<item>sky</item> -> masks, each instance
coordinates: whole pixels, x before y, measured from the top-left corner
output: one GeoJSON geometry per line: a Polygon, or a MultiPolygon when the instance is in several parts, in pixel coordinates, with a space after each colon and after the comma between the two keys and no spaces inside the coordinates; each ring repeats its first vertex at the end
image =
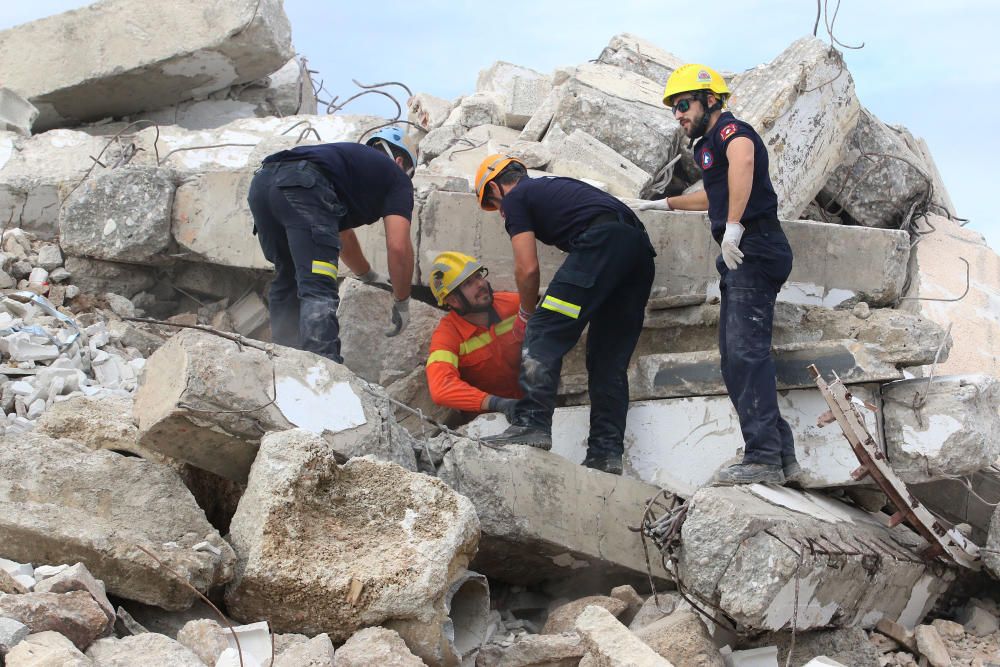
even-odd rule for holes
{"type": "MultiPolygon", "coordinates": [[[[353,0],[285,0],[295,46],[331,94],[343,100],[359,91],[351,79],[367,84],[400,80],[413,90],[449,99],[474,92],[477,73],[499,59],[549,73],[556,67],[579,64],[597,57],[613,35],[629,31],[688,61],[737,72],[772,60],[795,39],[812,33],[818,7],[810,0],[721,0],[711,4],[670,0],[577,0],[571,3],[542,0],[503,0],[494,4],[433,0],[382,3],[372,6],[353,0]]],[[[1000,132],[978,117],[1000,104],[1000,50],[992,44],[1000,17],[1000,4],[994,0],[842,0],[832,32],[841,43],[865,46],[858,50],[842,49],[861,103],[887,124],[903,125],[927,142],[958,213],[996,249],[1000,249],[1000,218],[989,205],[998,172],[992,158],[1000,153],[1000,132]]],[[[0,29],[87,4],[80,0],[35,0],[30,3],[5,2],[0,10],[0,29]]],[[[391,116],[396,109],[387,99],[368,94],[347,106],[343,112],[391,116]]],[[[836,0],[820,0],[833,14],[836,0]]],[[[818,36],[829,39],[821,19],[818,36]]]]}

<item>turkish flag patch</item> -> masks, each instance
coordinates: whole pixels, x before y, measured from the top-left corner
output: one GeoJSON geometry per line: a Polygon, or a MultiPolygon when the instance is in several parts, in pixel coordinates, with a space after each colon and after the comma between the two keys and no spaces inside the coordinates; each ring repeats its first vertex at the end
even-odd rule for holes
{"type": "Polygon", "coordinates": [[[736,123],[729,123],[720,130],[720,137],[722,141],[726,141],[729,137],[736,133],[738,129],[736,123]]]}

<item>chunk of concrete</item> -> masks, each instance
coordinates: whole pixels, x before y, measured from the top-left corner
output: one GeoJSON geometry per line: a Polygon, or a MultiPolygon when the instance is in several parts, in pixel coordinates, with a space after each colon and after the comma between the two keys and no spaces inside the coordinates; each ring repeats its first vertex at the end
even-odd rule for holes
{"type": "MultiPolygon", "coordinates": [[[[332,642],[327,634],[322,633],[306,641],[294,644],[278,654],[275,659],[272,667],[334,667],[335,650],[332,642]]],[[[399,664],[389,661],[383,661],[380,665],[399,664]]]]}
{"type": "Polygon", "coordinates": [[[417,93],[407,100],[408,120],[416,125],[421,129],[429,133],[442,125],[448,117],[454,107],[453,103],[426,93],[417,93]]]}
{"type": "Polygon", "coordinates": [[[502,648],[494,643],[490,645],[480,654],[479,663],[484,667],[535,667],[543,665],[559,666],[568,665],[576,665],[586,652],[582,638],[575,632],[557,635],[539,635],[527,634],[516,637],[510,645],[502,648]],[[487,659],[486,655],[495,656],[493,660],[487,659]]]}
{"type": "Polygon", "coordinates": [[[476,87],[476,92],[490,92],[499,93],[502,97],[503,125],[521,131],[552,88],[551,78],[529,68],[500,61],[479,72],[476,87]]]}
{"type": "Polygon", "coordinates": [[[932,186],[931,203],[933,212],[949,217],[955,217],[957,212],[927,143],[923,138],[914,136],[908,129],[902,126],[889,126],[899,134],[913,154],[919,157],[924,168],[924,172],[932,179],[932,186]]]}
{"type": "Polygon", "coordinates": [[[816,37],[805,37],[794,42],[772,61],[736,76],[731,85],[732,94],[729,105],[736,117],[751,124],[761,136],[769,151],[771,179],[778,198],[779,218],[796,220],[843,162],[848,139],[859,121],[860,105],[855,93],[853,80],[840,53],[816,37]]]}
{"type": "Polygon", "coordinates": [[[109,630],[108,619],[98,602],[86,591],[75,591],[67,593],[50,593],[34,592],[21,595],[0,595],[0,616],[13,619],[26,625],[32,633],[55,631],[70,639],[78,649],[85,650],[94,640],[103,635],[109,630]]]}
{"type": "MultiPolygon", "coordinates": [[[[553,91],[558,95],[551,122],[569,134],[578,129],[583,130],[621,155],[649,174],[655,174],[678,152],[684,132],[669,110],[662,103],[663,82],[656,82],[634,73],[614,66],[596,63],[588,63],[575,69],[569,79],[553,91]]],[[[535,137],[521,135],[523,139],[539,140],[535,137]]]]}
{"type": "Polygon", "coordinates": [[[926,659],[932,667],[951,667],[953,662],[946,646],[938,632],[933,626],[927,625],[921,625],[916,628],[914,632],[918,650],[921,656],[926,659]]]}
{"type": "MultiPolygon", "coordinates": [[[[858,627],[827,629],[805,632],[797,632],[790,664],[803,665],[814,659],[823,657],[851,667],[880,667],[879,652],[875,645],[869,640],[868,632],[858,627]]],[[[778,650],[778,661],[781,666],[786,662],[791,644],[791,634],[786,631],[766,634],[754,640],[752,645],[776,646],[778,650]]],[[[896,625],[901,631],[908,632],[900,626],[896,625]]],[[[885,621],[878,624],[885,628],[885,621]]]]}
{"type": "Polygon", "coordinates": [[[190,605],[197,596],[135,545],[142,545],[197,590],[206,591],[231,579],[235,554],[210,525],[176,474],[165,466],[105,451],[93,452],[82,445],[29,433],[6,439],[0,450],[0,553],[9,558],[29,560],[43,553],[49,561],[83,562],[94,575],[104,581],[110,594],[178,610],[190,605]],[[218,548],[222,555],[191,549],[196,544],[206,540],[218,548]]]}
{"type": "Polygon", "coordinates": [[[639,197],[651,182],[652,177],[623,156],[582,130],[576,129],[553,149],[553,156],[546,169],[553,174],[580,179],[599,179],[607,185],[607,191],[615,196],[632,198],[639,197]]]}
{"type": "Polygon", "coordinates": [[[87,591],[103,610],[108,619],[106,630],[109,634],[116,618],[116,612],[107,597],[104,583],[94,578],[83,563],[77,563],[72,566],[38,582],[34,588],[35,593],[67,593],[75,591],[87,591]]]}
{"type": "Polygon", "coordinates": [[[15,646],[28,636],[31,632],[29,628],[19,621],[12,618],[2,617],[0,620],[0,658],[7,655],[11,650],[15,646]]]}
{"type": "Polygon", "coordinates": [[[142,446],[235,481],[245,481],[263,433],[298,427],[324,436],[334,452],[345,458],[370,453],[415,471],[416,463],[410,443],[398,437],[387,437],[385,428],[393,428],[391,409],[380,390],[360,380],[344,366],[308,352],[281,347],[271,354],[203,332],[186,330],[174,336],[148,359],[133,409],[142,446]]]}
{"type": "Polygon", "coordinates": [[[30,635],[13,648],[6,658],[6,667],[93,667],[94,663],[75,647],[71,641],[56,631],[45,631],[30,635]]]}
{"type": "Polygon", "coordinates": [[[39,419],[36,428],[38,433],[55,438],[69,438],[92,449],[105,449],[148,457],[150,451],[138,445],[138,431],[132,419],[132,399],[128,397],[112,396],[75,396],[67,400],[53,403],[39,419]]]}
{"type": "MultiPolygon", "coordinates": [[[[518,446],[497,450],[479,446],[471,440],[441,436],[451,441],[438,475],[457,491],[471,499],[479,513],[483,534],[474,568],[493,578],[526,585],[543,581],[573,577],[601,579],[605,586],[628,583],[637,575],[648,576],[639,535],[628,530],[624,517],[633,516],[659,489],[641,482],[580,467],[559,456],[531,448],[518,446]]],[[[654,561],[652,573],[657,579],[667,579],[667,573],[654,561]]]]}
{"type": "Polygon", "coordinates": [[[336,651],[335,660],[337,667],[381,667],[387,665],[398,665],[402,667],[421,667],[426,664],[411,652],[396,632],[382,627],[371,627],[358,630],[336,651]]]}
{"type": "Polygon", "coordinates": [[[945,477],[966,475],[988,467],[1000,456],[1000,414],[997,407],[1000,400],[1000,381],[991,375],[935,376],[928,385],[927,379],[919,378],[890,383],[882,388],[885,443],[891,465],[904,481],[916,483],[945,477]]]}
{"type": "Polygon", "coordinates": [[[718,607],[744,629],[779,630],[792,626],[793,614],[797,631],[828,627],[872,627],[884,615],[910,628],[920,621],[954,577],[953,569],[933,569],[917,555],[927,543],[903,525],[888,530],[876,517],[826,497],[785,488],[753,485],[748,487],[706,488],[693,495],[683,528],[678,573],[689,593],[718,607]]]}
{"type": "Polygon", "coordinates": [[[551,610],[547,618],[541,634],[559,634],[573,631],[578,617],[590,606],[597,606],[607,610],[616,618],[620,618],[628,607],[627,603],[612,597],[598,595],[580,598],[559,606],[551,610]]]}
{"type": "Polygon", "coordinates": [[[98,640],[87,650],[86,655],[95,662],[97,667],[141,667],[145,665],[169,665],[173,667],[204,667],[204,663],[191,651],[173,639],[157,633],[149,632],[122,638],[109,638],[98,640]]]}
{"type": "Polygon", "coordinates": [[[965,631],[970,634],[980,637],[985,637],[991,635],[1000,630],[1000,621],[994,613],[981,602],[976,600],[971,600],[962,610],[959,619],[962,621],[965,631]]]}
{"type": "Polygon", "coordinates": [[[687,62],[644,39],[629,33],[622,33],[612,37],[597,59],[598,62],[616,66],[664,85],[672,72],[687,62]]]}
{"type": "Polygon", "coordinates": [[[207,665],[215,665],[221,655],[230,645],[230,630],[221,626],[217,621],[210,619],[196,619],[185,624],[176,635],[176,641],[195,653],[200,660],[207,665]]]}
{"type": "Polygon", "coordinates": [[[517,131],[498,124],[480,124],[469,129],[446,150],[427,163],[427,173],[438,176],[452,176],[466,179],[470,185],[470,192],[474,187],[474,177],[479,164],[489,155],[497,153],[506,153],[508,148],[518,141],[519,135],[517,131]]]}
{"type": "Polygon", "coordinates": [[[705,624],[697,613],[687,610],[681,610],[664,618],[654,622],[636,631],[635,635],[662,657],[677,665],[697,665],[701,667],[725,667],[725,662],[708,631],[705,624]]]}
{"type": "Polygon", "coordinates": [[[933,182],[920,158],[913,154],[901,137],[866,109],[862,108],[855,128],[847,140],[843,161],[835,170],[821,191],[821,196],[827,210],[846,213],[859,224],[871,227],[899,228],[906,217],[929,198],[933,182]]]}
{"type": "Polygon", "coordinates": [[[273,265],[265,259],[256,236],[252,235],[253,221],[246,199],[253,171],[205,172],[185,182],[178,187],[171,216],[171,230],[174,238],[188,261],[199,261],[232,267],[255,269],[271,269],[273,265]]]}
{"type": "Polygon", "coordinates": [[[602,607],[590,606],[577,618],[576,629],[582,636],[587,649],[596,659],[595,665],[602,667],[672,667],[673,663],[662,657],[614,618],[612,614],[602,607]]]}
{"type": "Polygon", "coordinates": [[[237,84],[252,81],[277,70],[291,57],[290,26],[280,3],[274,0],[205,3],[184,1],[165,11],[163,7],[129,0],[114,0],[19,25],[0,33],[0,80],[32,102],[41,112],[35,126],[41,130],[164,107],[237,84]],[[130,16],[131,28],[127,35],[115,32],[121,16],[130,16]],[[31,53],[30,60],[17,55],[31,53]]]}
{"type": "MultiPolygon", "coordinates": [[[[915,260],[910,287],[905,296],[909,299],[916,297],[929,300],[905,300],[899,308],[916,313],[945,327],[950,326],[954,342],[947,361],[938,364],[935,374],[985,373],[1000,378],[1000,305],[1000,257],[986,242],[981,234],[944,217],[931,214],[920,226],[920,230],[937,230],[922,236],[914,248],[915,260]],[[968,280],[963,259],[969,263],[968,280]]],[[[924,374],[928,375],[931,369],[924,367],[924,374]]]]}
{"type": "Polygon", "coordinates": [[[608,596],[626,603],[626,609],[621,615],[617,616],[624,624],[630,624],[641,609],[644,604],[644,600],[631,585],[622,585],[612,589],[608,596]]]}
{"type": "MultiPolygon", "coordinates": [[[[742,460],[743,441],[738,419],[727,395],[634,402],[629,406],[626,423],[624,463],[626,475],[688,497],[712,481],[719,470],[742,460]]],[[[799,483],[808,488],[852,485],[857,483],[850,475],[859,462],[836,426],[821,429],[815,425],[817,417],[829,408],[817,388],[779,392],[779,409],[794,433],[798,459],[804,471],[799,483]]],[[[574,463],[582,463],[586,454],[589,429],[589,406],[556,408],[553,421],[553,452],[574,463]]],[[[501,432],[508,424],[500,415],[478,416],[467,428],[470,437],[484,437],[501,432]]],[[[851,387],[853,395],[870,402],[877,402],[877,386],[855,385],[851,387]]],[[[873,432],[878,432],[875,414],[864,410],[867,426],[873,432]]]]}
{"type": "Polygon", "coordinates": [[[504,96],[494,92],[478,92],[462,98],[458,105],[453,109],[444,124],[449,125],[458,125],[467,129],[485,125],[503,125],[505,117],[504,104],[504,96]]]}
{"type": "Polygon", "coordinates": [[[269,316],[267,306],[256,292],[250,291],[228,308],[227,312],[231,319],[234,331],[245,336],[250,336],[268,322],[269,316]]]}
{"type": "Polygon", "coordinates": [[[0,86],[0,131],[11,131],[26,136],[30,136],[32,126],[39,113],[37,108],[14,91],[6,87],[0,86]]]}
{"type": "MultiPolygon", "coordinates": [[[[228,610],[244,622],[267,617],[275,629],[311,633],[326,632],[336,641],[343,641],[361,627],[393,621],[408,626],[398,628],[404,636],[421,624],[433,624],[444,610],[447,591],[475,552],[480,529],[473,504],[433,478],[408,472],[395,464],[358,457],[339,467],[327,443],[314,434],[295,430],[265,435],[231,527],[230,537],[239,556],[236,577],[225,593],[228,610]]],[[[437,646],[415,641],[408,645],[419,655],[440,659],[447,642],[437,624],[437,646]]]]}
{"type": "Polygon", "coordinates": [[[109,292],[130,298],[142,291],[149,289],[157,282],[156,268],[146,265],[129,264],[74,257],[66,257],[65,267],[72,274],[74,286],[86,293],[104,293],[109,292]]]}
{"type": "Polygon", "coordinates": [[[420,159],[425,162],[431,161],[446,152],[461,139],[467,130],[462,125],[445,125],[431,130],[419,143],[419,149],[420,159]]]}
{"type": "Polygon", "coordinates": [[[60,212],[60,244],[67,254],[95,259],[142,264],[164,260],[162,254],[170,244],[170,216],[175,187],[167,169],[127,166],[87,178],[65,201],[60,212]]]}
{"type": "Polygon", "coordinates": [[[445,313],[440,309],[411,299],[410,314],[410,325],[397,337],[387,338],[380,334],[385,325],[383,321],[390,308],[391,294],[384,290],[352,280],[345,280],[340,290],[341,298],[338,315],[341,326],[341,352],[348,368],[365,380],[387,387],[417,369],[423,369],[429,352],[430,336],[445,313]]]}
{"type": "Polygon", "coordinates": [[[21,581],[24,575],[13,575],[0,567],[0,593],[5,594],[20,594],[27,593],[28,589],[21,581]]]}

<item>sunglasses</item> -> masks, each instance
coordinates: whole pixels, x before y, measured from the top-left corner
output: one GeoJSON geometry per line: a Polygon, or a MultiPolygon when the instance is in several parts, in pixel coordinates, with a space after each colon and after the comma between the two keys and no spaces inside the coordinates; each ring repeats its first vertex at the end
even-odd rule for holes
{"type": "Polygon", "coordinates": [[[682,113],[686,113],[690,108],[693,101],[696,101],[692,98],[686,98],[678,101],[671,108],[673,114],[682,113]]]}

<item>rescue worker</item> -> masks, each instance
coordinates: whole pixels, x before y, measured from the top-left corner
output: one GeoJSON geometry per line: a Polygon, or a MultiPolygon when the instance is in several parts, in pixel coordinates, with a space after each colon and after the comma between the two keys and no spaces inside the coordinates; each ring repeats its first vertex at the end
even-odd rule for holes
{"type": "Polygon", "coordinates": [[[516,331],[526,327],[519,383],[525,395],[516,404],[511,425],[504,433],[488,439],[497,444],[522,444],[551,449],[551,425],[563,357],[571,350],[589,323],[586,357],[591,408],[586,466],[621,475],[624,434],[629,398],[627,368],[642,328],[646,304],[653,280],[655,252],[640,221],[628,207],[613,196],[580,181],[562,177],[528,178],[524,164],[508,155],[490,155],[481,163],[474,182],[481,208],[490,211],[499,209],[512,244],[520,307],[514,326],[516,331]],[[569,253],[539,303],[539,268],[536,240],[569,253]]]}
{"type": "Polygon", "coordinates": [[[409,233],[413,206],[412,172],[416,162],[403,142],[401,129],[392,126],[375,133],[364,145],[356,143],[331,143],[296,147],[267,156],[251,181],[248,198],[257,237],[266,259],[274,264],[276,273],[270,287],[269,300],[270,323],[273,343],[310,351],[342,364],[337,313],[338,303],[338,262],[340,258],[364,282],[374,282],[380,278],[371,268],[352,229],[384,220],[389,270],[394,300],[386,336],[395,336],[407,326],[414,255],[409,233]]]}
{"type": "Polygon", "coordinates": [[[451,251],[439,254],[431,266],[430,289],[439,306],[446,306],[450,312],[441,320],[432,336],[426,371],[431,398],[436,404],[471,413],[502,412],[510,418],[517,398],[522,396],[518,383],[522,335],[518,336],[513,327],[519,308],[518,294],[510,292],[494,292],[487,279],[488,271],[477,259],[463,253],[451,251]]]}
{"type": "Polygon", "coordinates": [[[719,484],[782,483],[801,472],[796,460],[792,432],[778,409],[775,368],[771,352],[773,318],[776,296],[792,270],[792,252],[779,222],[777,198],[768,174],[769,158],[765,145],[753,127],[723,109],[730,92],[724,79],[714,70],[699,64],[686,64],[673,72],[667,82],[663,97],[694,146],[694,156],[703,173],[704,191],[689,193],[639,205],[640,210],[708,210],[712,234],[722,250],[715,263],[720,276],[721,301],[719,341],[724,382],[739,419],[745,444],[743,461],[719,472],[717,480],[719,484]]]}

